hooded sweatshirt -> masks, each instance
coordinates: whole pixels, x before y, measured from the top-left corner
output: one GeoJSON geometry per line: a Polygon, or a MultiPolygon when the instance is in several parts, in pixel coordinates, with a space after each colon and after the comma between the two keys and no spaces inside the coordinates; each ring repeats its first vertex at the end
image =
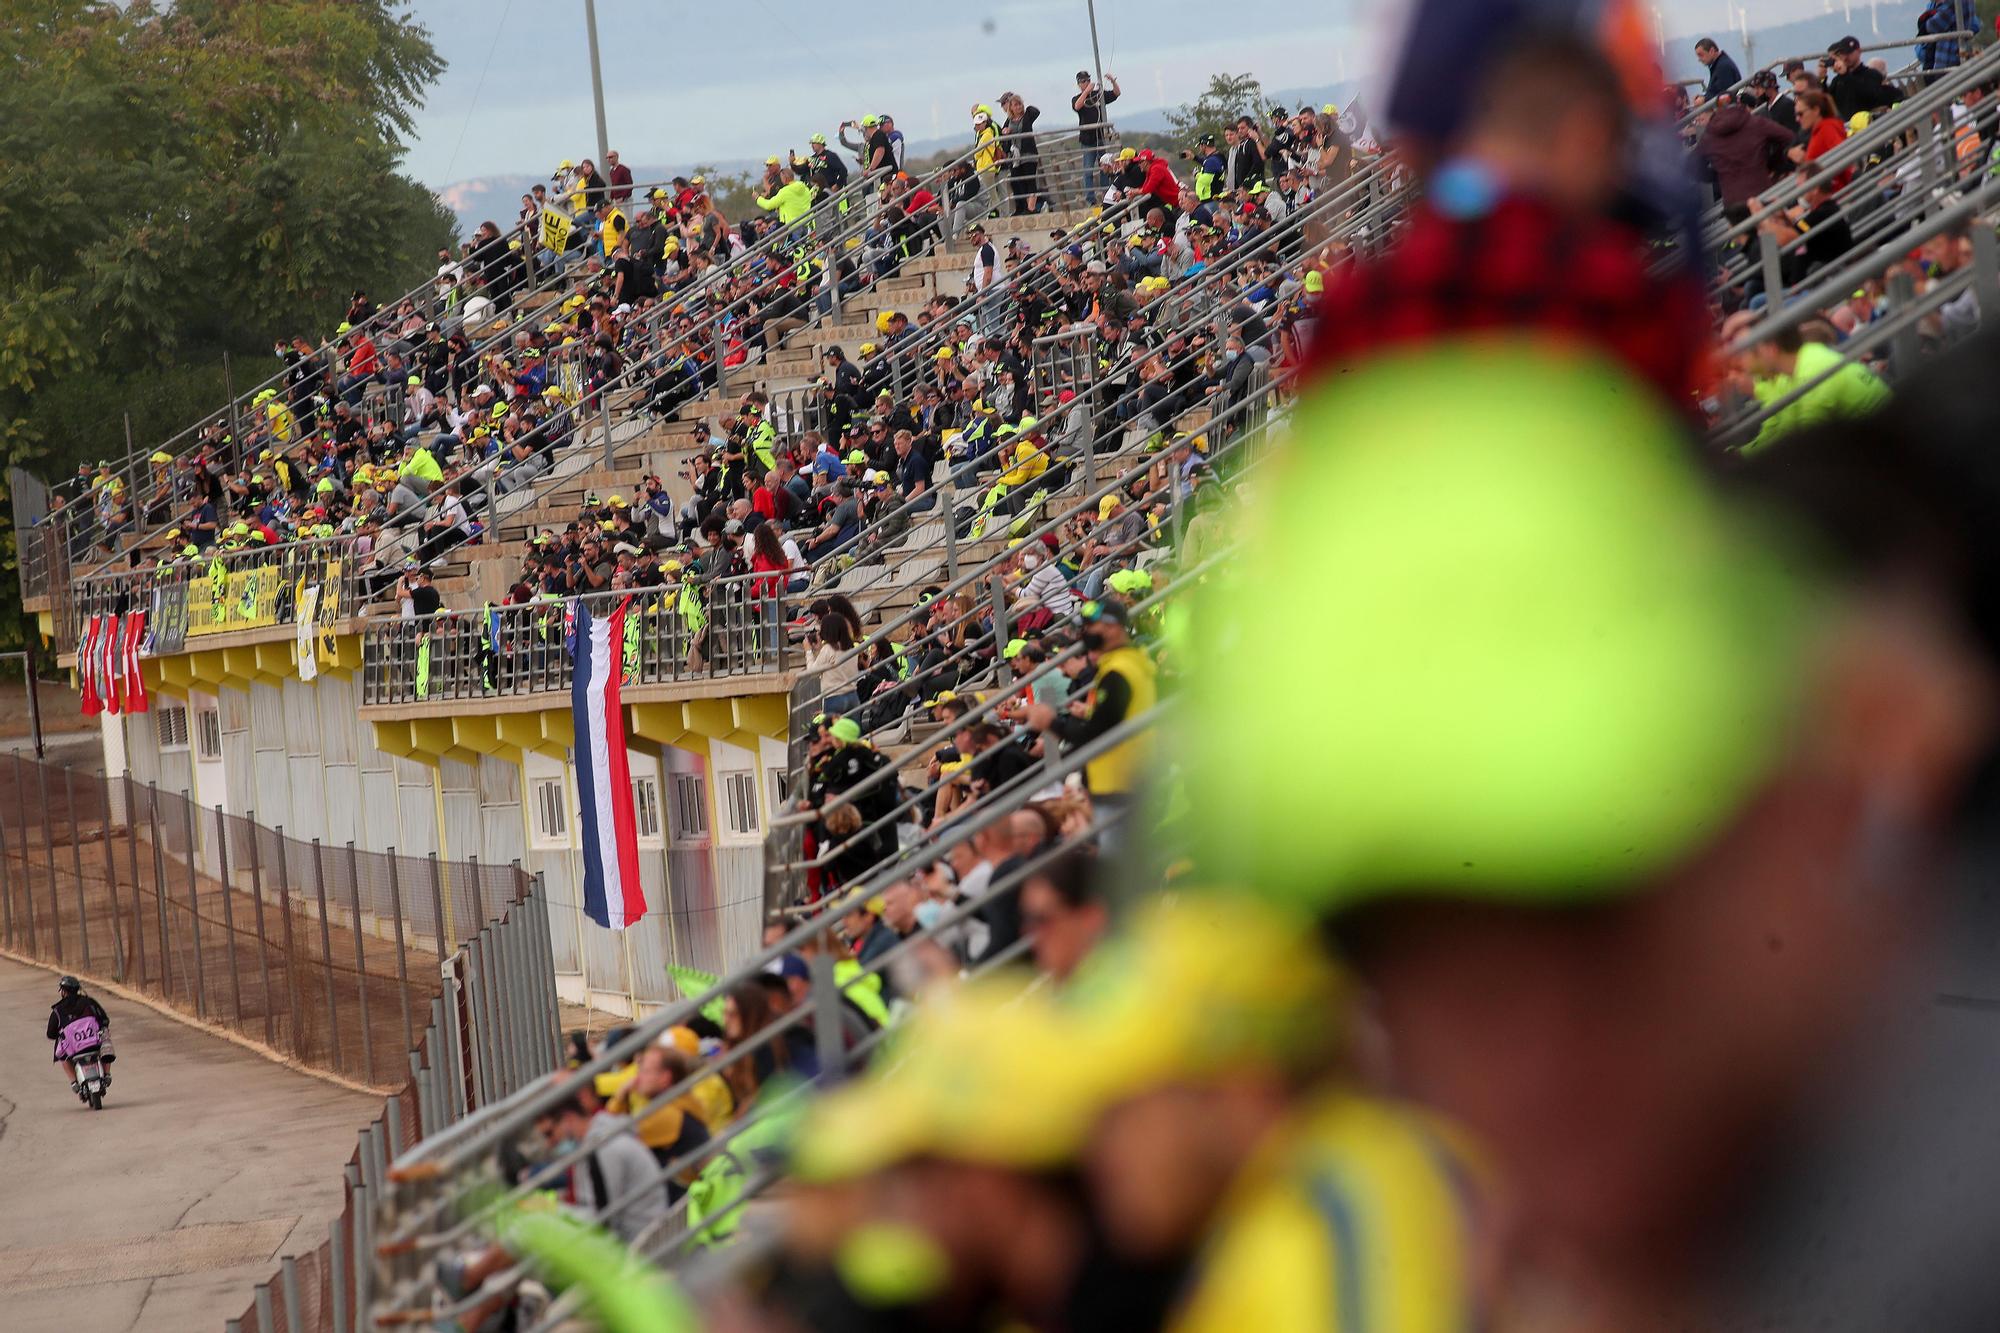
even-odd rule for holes
{"type": "Polygon", "coordinates": [[[1713,166],[1724,205],[1741,206],[1770,186],[1776,177],[1772,167],[1772,144],[1780,151],[1791,146],[1792,136],[1777,123],[1733,103],[1715,111],[1698,144],[1697,152],[1713,166]]]}

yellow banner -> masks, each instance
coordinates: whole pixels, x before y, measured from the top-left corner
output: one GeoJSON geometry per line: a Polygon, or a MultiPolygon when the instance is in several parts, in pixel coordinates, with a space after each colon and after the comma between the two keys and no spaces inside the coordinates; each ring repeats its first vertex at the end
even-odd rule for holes
{"type": "Polygon", "coordinates": [[[542,247],[561,255],[567,248],[574,223],[570,216],[554,208],[545,206],[540,215],[540,236],[542,247]]]}

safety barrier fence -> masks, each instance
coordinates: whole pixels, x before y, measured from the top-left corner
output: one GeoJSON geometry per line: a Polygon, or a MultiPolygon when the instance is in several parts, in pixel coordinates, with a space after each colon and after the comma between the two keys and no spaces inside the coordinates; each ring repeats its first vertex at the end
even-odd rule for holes
{"type": "MultiPolygon", "coordinates": [[[[394,1169],[377,1257],[381,1293],[377,1317],[391,1321],[462,1316],[506,1295],[526,1274],[525,1264],[513,1263],[467,1295],[451,1300],[435,1289],[431,1264],[442,1255],[483,1247],[491,1217],[580,1164],[582,1152],[564,1151],[517,1177],[503,1173],[496,1148],[587,1078],[635,1054],[667,1027],[747,978],[786,949],[812,952],[810,994],[776,1022],[659,1097],[667,1103],[719,1069],[749,1058],[796,1029],[810,1031],[823,1080],[837,1078],[874,1044],[874,1036],[855,1034],[840,997],[937,943],[935,933],[925,930],[857,977],[835,984],[823,934],[835,911],[939,859],[991,821],[1023,806],[1036,794],[1115,748],[1147,733],[1167,706],[1128,721],[1097,741],[1005,785],[919,846],[891,856],[819,906],[813,919],[797,927],[716,987],[643,1021],[639,1030],[559,1086],[536,1089],[444,1138],[422,1146],[394,1169]]],[[[751,1151],[732,1147],[775,1108],[758,1103],[703,1149],[663,1165],[657,1179],[601,1209],[598,1216],[616,1226],[620,1214],[671,1178],[729,1154],[749,1178],[746,1198],[769,1180],[751,1151]]],[[[635,1250],[674,1259],[704,1244],[712,1219],[690,1229],[684,1199],[635,1237],[635,1250]]],[[[960,905],[934,928],[937,933],[960,927],[999,895],[1010,893],[1048,860],[1102,830],[1103,820],[1035,858],[977,902],[960,905]]],[[[551,1328],[576,1310],[572,1296],[559,1299],[532,1327],[551,1328]]],[[[1143,616],[1155,611],[1168,592],[1140,600],[1133,610],[1143,616]]],[[[1173,590],[1195,585],[1208,567],[1185,570],[1173,590]]],[[[792,699],[802,708],[812,692],[804,680],[792,699]]],[[[1234,447],[1245,447],[1259,431],[1233,435],[1234,447]]],[[[1011,959],[1025,946],[1017,944],[1000,954],[1011,959]]]]}
{"type": "Polygon", "coordinates": [[[548,902],[540,882],[517,878],[512,895],[496,907],[498,912],[444,960],[420,1037],[407,1048],[407,1081],[386,1099],[382,1114],[359,1132],[355,1151],[343,1169],[343,1206],[328,1228],[328,1239],[306,1254],[284,1257],[273,1277],[256,1286],[248,1309],[224,1325],[228,1333],[359,1333],[369,1327],[377,1201],[387,1188],[388,1164],[423,1139],[546,1078],[561,1063],[560,1028],[549,939],[548,902]]]}
{"type": "MultiPolygon", "coordinates": [[[[332,849],[147,785],[16,756],[0,764],[0,939],[11,953],[95,979],[107,979],[197,1020],[219,1026],[298,1063],[392,1092],[379,1119],[361,1132],[340,1216],[316,1251],[284,1259],[280,1274],[261,1287],[239,1327],[263,1330],[351,1330],[368,1301],[366,1269],[354,1259],[371,1251],[372,1198],[381,1188],[387,1161],[420,1138],[538,1080],[558,1064],[559,1028],[545,894],[517,867],[332,849]]],[[[145,1050],[127,1046],[125,1060],[144,1062],[145,1050]]]]}

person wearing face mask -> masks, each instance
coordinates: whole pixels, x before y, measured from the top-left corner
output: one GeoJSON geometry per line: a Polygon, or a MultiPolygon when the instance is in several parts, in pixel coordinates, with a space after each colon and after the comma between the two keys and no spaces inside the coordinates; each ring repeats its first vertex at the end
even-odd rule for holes
{"type": "Polygon", "coordinates": [[[628,1118],[600,1110],[594,1113],[579,1093],[546,1112],[536,1125],[554,1157],[583,1145],[591,1150],[572,1167],[571,1180],[575,1204],[591,1216],[615,1200],[622,1206],[606,1225],[629,1244],[667,1211],[666,1186],[652,1154],[629,1129],[628,1118]]]}
{"type": "MultiPolygon", "coordinates": [[[[1155,664],[1145,650],[1131,640],[1125,606],[1113,601],[1091,601],[1081,605],[1083,643],[1096,670],[1088,702],[1061,716],[1049,705],[1035,704],[1027,711],[1030,729],[1059,740],[1067,752],[1080,749],[1103,737],[1129,719],[1149,712],[1158,700],[1155,664]]],[[[1127,811],[1140,785],[1147,761],[1148,741],[1133,736],[1087,763],[1084,776],[1093,802],[1111,822],[1127,811]]],[[[1114,831],[1107,826],[1105,838],[1109,843],[1114,831]]]]}
{"type": "Polygon", "coordinates": [[[1015,591],[1015,608],[1018,629],[1023,635],[1042,629],[1055,620],[1068,616],[1075,608],[1077,600],[1059,568],[1040,544],[1023,549],[1018,559],[1023,578],[1015,591]]]}

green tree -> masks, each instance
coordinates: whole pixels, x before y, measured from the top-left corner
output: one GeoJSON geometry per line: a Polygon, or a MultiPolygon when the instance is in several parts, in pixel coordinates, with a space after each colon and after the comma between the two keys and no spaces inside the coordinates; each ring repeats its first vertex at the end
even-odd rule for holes
{"type": "MultiPolygon", "coordinates": [[[[420,284],[453,232],[453,219],[426,189],[398,173],[403,141],[426,88],[444,68],[425,31],[386,0],[181,0],[174,5],[50,0],[0,8],[0,254],[0,461],[55,477],[82,459],[123,454],[126,412],[138,446],[163,440],[221,403],[222,353],[239,357],[238,387],[275,370],[268,353],[277,337],[328,333],[355,287],[386,298],[420,284]]],[[[0,577],[0,637],[11,632],[14,579],[0,577]]],[[[11,532],[0,545],[0,559],[11,563],[11,532]]]]}
{"type": "Polygon", "coordinates": [[[1190,145],[1204,134],[1214,134],[1219,144],[1225,127],[1246,115],[1259,124],[1263,120],[1265,97],[1259,80],[1251,74],[1218,73],[1212,76],[1207,88],[1199,98],[1165,113],[1175,140],[1182,145],[1190,145]]]}

